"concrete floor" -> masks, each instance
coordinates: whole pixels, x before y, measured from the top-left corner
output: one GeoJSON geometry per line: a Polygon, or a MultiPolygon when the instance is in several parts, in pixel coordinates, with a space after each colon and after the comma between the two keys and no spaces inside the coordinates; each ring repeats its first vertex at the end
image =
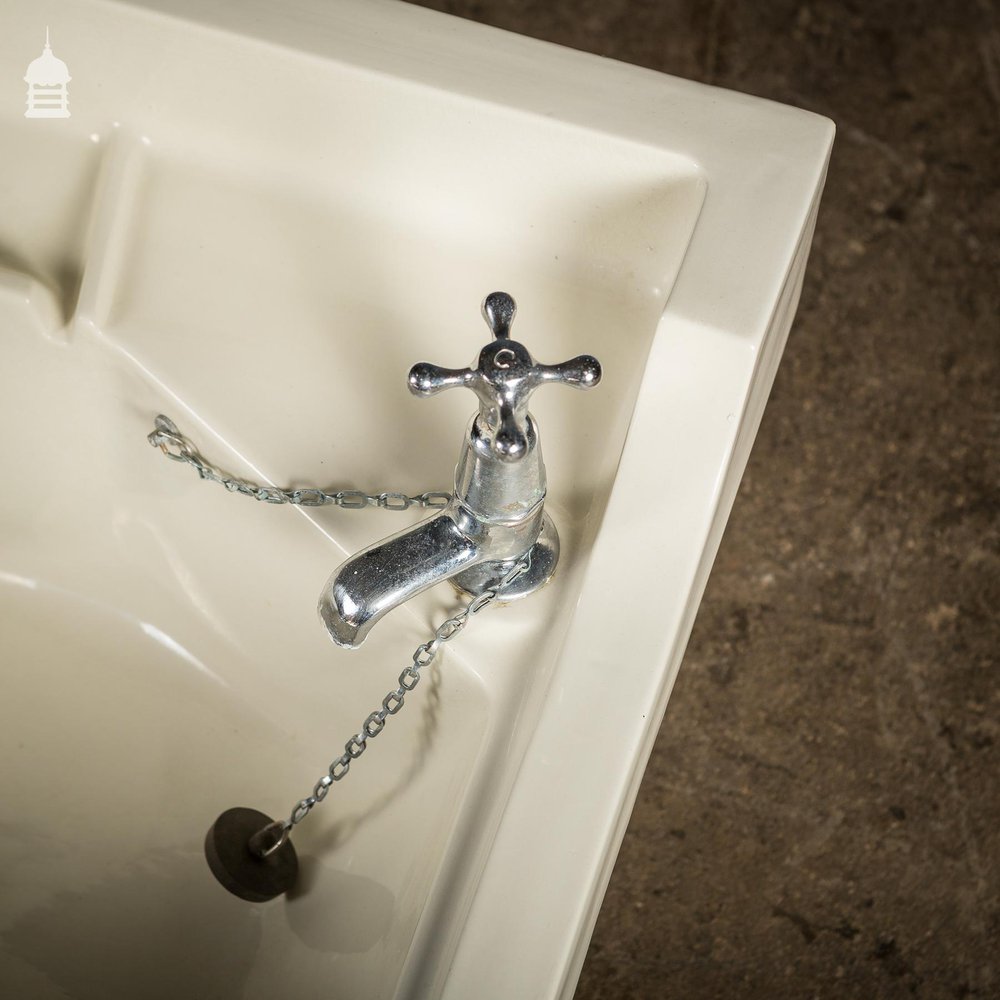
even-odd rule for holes
{"type": "Polygon", "coordinates": [[[991,0],[855,0],[850,3],[725,0],[421,0],[425,5],[633,63],[812,109],[836,120],[839,131],[799,314],[605,901],[577,994],[577,998],[951,998],[1000,996],[1000,700],[996,664],[1000,580],[997,520],[1000,328],[1000,18],[991,0]]]}

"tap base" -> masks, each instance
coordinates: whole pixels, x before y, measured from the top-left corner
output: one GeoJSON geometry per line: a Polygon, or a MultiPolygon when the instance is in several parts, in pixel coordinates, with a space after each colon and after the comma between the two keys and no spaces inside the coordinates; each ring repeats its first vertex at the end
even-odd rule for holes
{"type": "MultiPolygon", "coordinates": [[[[498,603],[505,604],[530,595],[546,584],[553,576],[559,556],[560,544],[557,529],[547,513],[543,513],[541,528],[537,539],[530,549],[531,563],[530,568],[505,589],[498,603]]],[[[460,593],[470,598],[478,596],[502,579],[520,560],[520,556],[513,559],[480,563],[451,577],[450,581],[460,593]]]]}

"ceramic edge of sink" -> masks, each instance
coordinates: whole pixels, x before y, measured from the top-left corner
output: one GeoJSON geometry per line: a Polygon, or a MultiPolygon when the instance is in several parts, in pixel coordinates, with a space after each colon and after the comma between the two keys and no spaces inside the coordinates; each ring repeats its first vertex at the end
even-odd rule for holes
{"type": "Polygon", "coordinates": [[[532,761],[532,778],[515,783],[441,994],[448,1000],[474,995],[487,1000],[513,996],[572,997],[610,876],[759,424],[796,309],[832,142],[832,129],[821,147],[813,150],[814,188],[810,199],[799,203],[785,231],[791,255],[775,290],[766,328],[725,331],[704,327],[677,314],[677,292],[697,281],[690,259],[686,260],[658,329],[604,522],[620,526],[617,534],[601,530],[590,559],[574,621],[525,756],[532,761]],[[714,401],[684,393],[685,376],[700,368],[688,384],[702,385],[709,369],[726,372],[714,401]],[[698,530],[682,539],[655,538],[649,528],[671,522],[698,525],[698,530]],[[713,418],[718,426],[712,443],[685,441],[685,428],[713,418]],[[625,526],[630,534],[647,537],[625,562],[620,555],[629,542],[620,537],[625,526]],[[627,630],[634,669],[617,657],[617,638],[627,630]],[[506,899],[531,900],[530,913],[502,903],[506,899]],[[700,469],[681,482],[672,478],[672,468],[700,469]],[[666,372],[667,380],[656,386],[648,373],[666,372]],[[660,462],[651,470],[648,458],[659,446],[660,462]],[[543,885],[560,885],[560,893],[538,892],[543,885]],[[575,718],[587,718],[586,734],[580,733],[575,718]],[[505,962],[503,955],[518,954],[518,963],[505,962]],[[530,865],[522,848],[531,841],[530,865]],[[662,432],[675,429],[664,447],[662,432]],[[700,462],[690,451],[701,446],[700,462]],[[735,399],[735,410],[720,404],[735,399]],[[557,936],[564,947],[552,948],[557,936]]]}
{"type": "MultiPolygon", "coordinates": [[[[807,237],[789,269],[785,300],[760,348],[758,366],[749,365],[741,419],[734,421],[725,445],[726,463],[708,492],[703,477],[682,495],[670,478],[670,456],[666,454],[652,491],[674,491],[663,518],[682,508],[690,519],[699,503],[707,512],[691,545],[647,545],[621,567],[622,539],[603,531],[595,544],[577,613],[525,757],[533,762],[531,778],[515,782],[441,995],[452,1000],[468,996],[475,983],[483,1000],[513,996],[572,997],[647,761],[663,717],[790,328],[808,254],[814,215],[806,222],[807,237]],[[624,676],[614,637],[627,632],[636,668],[624,676]],[[688,557],[675,563],[668,576],[681,584],[654,586],[660,562],[681,553],[688,557]],[[631,577],[647,581],[645,589],[625,591],[631,577]],[[601,587],[618,592],[616,601],[600,600],[601,587]],[[504,941],[502,953],[518,955],[518,963],[509,963],[494,947],[504,941]],[[531,902],[520,910],[504,902],[512,898],[531,902]],[[658,605],[654,597],[671,593],[687,600],[666,599],[658,605]],[[538,886],[561,886],[559,893],[540,892],[538,886]],[[586,718],[586,732],[573,720],[586,718]],[[552,948],[556,937],[565,947],[552,948]],[[544,928],[560,928],[554,936],[544,928]]],[[[657,428],[645,425],[645,434],[630,436],[605,518],[640,532],[649,515],[642,497],[650,492],[649,478],[638,471],[657,428]]],[[[680,362],[692,346],[677,339],[670,349],[653,349],[680,362]]],[[[643,387],[639,408],[653,410],[649,384],[643,387]]],[[[720,362],[730,348],[720,336],[715,346],[720,362]]],[[[693,338],[705,332],[692,328],[685,332],[693,338]]],[[[419,996],[425,982],[406,995],[419,996]]]]}
{"type": "Polygon", "coordinates": [[[774,258],[787,251],[784,228],[771,220],[765,206],[778,186],[789,204],[810,196],[833,138],[834,124],[820,115],[757,98],[685,80],[393,0],[338,0],[319,9],[314,0],[290,0],[278,9],[266,3],[249,4],[239,0],[91,0],[108,5],[142,9],[407,81],[633,142],[671,153],[706,171],[717,209],[703,215],[694,234],[695,247],[709,243],[716,273],[727,276],[733,289],[720,282],[709,300],[695,282],[675,285],[672,295],[674,311],[758,344],[769,319],[766,313],[746,314],[750,302],[766,310],[768,298],[763,292],[775,280],[774,258]],[[747,200],[758,200],[757,252],[747,255],[744,244],[730,235],[729,207],[738,212],[747,200]],[[790,170],[789,159],[800,161],[790,170]]]}

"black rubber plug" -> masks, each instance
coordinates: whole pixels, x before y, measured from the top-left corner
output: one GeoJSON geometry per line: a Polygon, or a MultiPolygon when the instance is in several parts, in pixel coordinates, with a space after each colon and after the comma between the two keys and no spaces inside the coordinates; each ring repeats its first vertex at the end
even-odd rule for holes
{"type": "Polygon", "coordinates": [[[267,857],[261,858],[250,850],[250,839],[259,831],[275,821],[265,814],[247,807],[235,807],[222,813],[208,831],[205,841],[205,852],[209,867],[219,882],[230,892],[242,899],[252,902],[265,902],[291,889],[297,878],[299,862],[294,848],[289,839],[267,857]]]}

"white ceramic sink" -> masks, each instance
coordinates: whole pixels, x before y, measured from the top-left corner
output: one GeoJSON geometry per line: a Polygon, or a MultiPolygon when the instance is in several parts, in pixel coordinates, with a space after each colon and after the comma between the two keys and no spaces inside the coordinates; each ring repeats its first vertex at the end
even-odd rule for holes
{"type": "Polygon", "coordinates": [[[0,79],[19,81],[51,31],[52,51],[69,66],[69,118],[24,118],[24,92],[5,83],[0,103],[0,444],[6,480],[0,495],[0,995],[30,998],[570,997],[649,749],[662,714],[794,312],[833,133],[827,120],[380,0],[282,4],[153,0],[138,8],[94,0],[55,0],[42,12],[29,0],[8,0],[0,14],[0,79]],[[344,556],[416,519],[417,514],[269,506],[228,494],[148,447],[154,414],[165,412],[227,471],[273,483],[410,491],[449,488],[472,398],[413,399],[404,381],[414,361],[465,366],[487,338],[478,303],[497,288],[518,299],[517,338],[546,363],[588,351],[602,359],[606,378],[595,393],[539,392],[534,401],[564,553],[555,580],[533,599],[476,618],[353,770],[294,833],[303,873],[293,896],[254,906],[224,893],[201,854],[205,829],[223,809],[239,804],[286,816],[390,688],[415,647],[459,604],[447,586],[429,592],[380,622],[359,652],[335,649],[314,612],[321,585],[344,556]]]}

